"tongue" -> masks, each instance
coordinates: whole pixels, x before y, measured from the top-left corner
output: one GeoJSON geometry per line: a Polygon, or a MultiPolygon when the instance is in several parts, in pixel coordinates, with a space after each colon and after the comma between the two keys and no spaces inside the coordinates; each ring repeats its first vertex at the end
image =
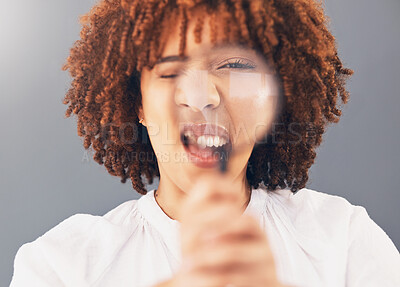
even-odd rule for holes
{"type": "Polygon", "coordinates": [[[225,145],[217,147],[210,147],[206,146],[205,148],[201,148],[196,144],[188,144],[187,147],[190,153],[194,154],[196,156],[201,158],[205,160],[214,160],[216,161],[226,157],[226,149],[225,145]]]}
{"type": "MultiPolygon", "coordinates": [[[[199,157],[206,158],[213,157],[215,152],[218,150],[216,147],[210,147],[200,148],[198,145],[194,144],[189,144],[188,147],[189,151],[199,157]]],[[[218,158],[218,154],[216,158],[216,159],[218,158]]]]}

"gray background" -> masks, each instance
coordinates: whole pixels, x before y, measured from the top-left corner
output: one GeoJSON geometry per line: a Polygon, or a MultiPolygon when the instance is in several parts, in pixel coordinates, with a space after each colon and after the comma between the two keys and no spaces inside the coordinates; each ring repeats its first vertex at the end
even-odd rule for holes
{"type": "MultiPolygon", "coordinates": [[[[66,218],[76,213],[88,213],[101,215],[126,200],[139,198],[129,183],[121,184],[118,178],[110,176],[105,169],[90,158],[86,160],[82,141],[77,135],[75,118],[64,119],[65,106],[61,103],[70,80],[66,72],[60,70],[73,42],[79,38],[78,16],[84,14],[95,2],[91,0],[11,0],[0,0],[0,128],[1,132],[0,151],[0,236],[1,240],[0,285],[7,286],[11,279],[15,253],[22,244],[33,240],[66,218]]],[[[399,228],[400,208],[399,144],[399,118],[396,113],[400,108],[400,35],[400,0],[326,0],[326,11],[331,19],[331,29],[337,38],[340,55],[347,66],[356,71],[348,87],[351,93],[351,98],[338,125],[329,128],[310,174],[309,188],[345,197],[352,203],[366,207],[372,219],[385,230],[399,249],[400,243],[400,232],[399,228]]]]}

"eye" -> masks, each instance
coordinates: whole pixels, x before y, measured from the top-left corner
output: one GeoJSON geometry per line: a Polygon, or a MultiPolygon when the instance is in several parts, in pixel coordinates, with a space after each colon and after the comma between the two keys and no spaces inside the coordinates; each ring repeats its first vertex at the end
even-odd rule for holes
{"type": "Polygon", "coordinates": [[[256,66],[252,64],[243,60],[244,59],[236,59],[234,62],[227,60],[225,64],[224,65],[217,68],[217,70],[224,69],[222,68],[235,69],[254,69],[255,67],[256,66]]]}
{"type": "Polygon", "coordinates": [[[181,73],[181,67],[179,66],[168,64],[163,64],[163,66],[157,69],[156,72],[157,78],[167,80],[171,80],[175,79],[179,77],[181,73]]]}
{"type": "Polygon", "coordinates": [[[175,78],[179,75],[175,74],[171,74],[167,75],[161,75],[160,78],[165,79],[170,79],[175,78]]]}

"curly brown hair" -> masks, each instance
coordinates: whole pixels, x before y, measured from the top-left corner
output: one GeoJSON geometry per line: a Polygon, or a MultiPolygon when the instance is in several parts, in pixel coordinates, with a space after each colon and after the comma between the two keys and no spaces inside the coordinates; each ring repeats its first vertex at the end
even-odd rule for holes
{"type": "MultiPolygon", "coordinates": [[[[145,127],[138,123],[138,113],[141,103],[140,75],[143,67],[152,68],[161,55],[167,38],[166,30],[180,24],[180,56],[184,53],[188,21],[195,11],[210,15],[211,40],[214,44],[219,36],[226,42],[243,43],[262,52],[278,72],[283,96],[283,103],[277,121],[282,130],[268,134],[266,140],[254,147],[247,166],[246,177],[252,188],[258,188],[261,184],[268,189],[289,188],[294,193],[303,188],[308,180],[308,172],[316,156],[315,150],[320,144],[327,124],[338,121],[341,115],[341,108],[338,102],[338,94],[343,104],[347,103],[349,95],[345,88],[345,81],[354,71],[343,67],[338,55],[335,40],[327,28],[328,22],[320,3],[310,0],[287,0],[283,1],[261,0],[103,0],[79,19],[82,26],[80,37],[74,44],[62,69],[69,70],[73,80],[63,102],[68,106],[64,117],[70,117],[72,113],[77,115],[78,135],[84,138],[84,148],[94,147],[94,161],[105,166],[110,174],[121,177],[122,184],[130,177],[134,189],[141,194],[146,194],[144,178],[151,184],[154,178],[160,176],[157,161],[145,127]],[[223,27],[224,35],[218,35],[218,27],[223,27]]],[[[204,17],[198,17],[194,31],[196,42],[200,43],[204,17]]]]}

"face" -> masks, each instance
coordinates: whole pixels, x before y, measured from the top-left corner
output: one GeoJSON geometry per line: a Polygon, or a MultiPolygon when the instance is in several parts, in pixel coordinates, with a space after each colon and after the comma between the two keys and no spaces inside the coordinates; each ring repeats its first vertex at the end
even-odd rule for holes
{"type": "MultiPolygon", "coordinates": [[[[247,164],[256,140],[268,131],[276,114],[277,102],[277,83],[268,64],[262,55],[249,48],[237,45],[224,45],[221,41],[214,45],[210,42],[210,30],[208,24],[203,26],[202,43],[195,43],[193,31],[197,19],[192,19],[188,24],[185,53],[185,58],[178,58],[180,38],[178,28],[170,34],[161,58],[151,71],[145,67],[141,74],[142,105],[139,116],[144,119],[152,146],[157,157],[161,180],[169,180],[182,190],[187,192],[198,175],[216,172],[218,165],[217,157],[228,153],[228,174],[234,178],[245,175],[247,164]]],[[[206,18],[204,23],[209,23],[206,18]]]]}

